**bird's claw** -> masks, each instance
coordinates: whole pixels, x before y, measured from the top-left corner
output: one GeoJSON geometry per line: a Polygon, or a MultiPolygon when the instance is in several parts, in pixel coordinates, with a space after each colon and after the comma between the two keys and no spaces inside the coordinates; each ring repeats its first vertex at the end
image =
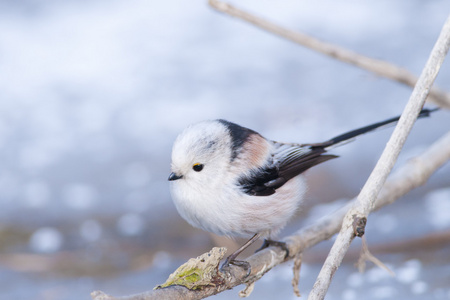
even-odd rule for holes
{"type": "Polygon", "coordinates": [[[228,268],[230,264],[233,265],[240,267],[247,271],[247,273],[245,277],[248,277],[251,273],[251,265],[247,261],[237,260],[231,259],[230,261],[229,256],[225,261],[221,267],[222,270],[228,268]]]}

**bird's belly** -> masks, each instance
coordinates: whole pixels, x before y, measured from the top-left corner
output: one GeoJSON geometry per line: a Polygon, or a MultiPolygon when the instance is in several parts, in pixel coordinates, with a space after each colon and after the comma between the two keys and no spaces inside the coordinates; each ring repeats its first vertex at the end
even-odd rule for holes
{"type": "Polygon", "coordinates": [[[192,193],[192,189],[186,189],[180,188],[172,189],[172,195],[177,209],[181,216],[193,226],[219,235],[247,237],[257,233],[267,236],[274,232],[279,231],[295,213],[303,197],[303,192],[305,185],[300,176],[292,179],[282,187],[278,189],[275,194],[268,196],[251,196],[243,193],[236,189],[224,191],[219,195],[208,195],[204,193],[192,193]]]}
{"type": "Polygon", "coordinates": [[[236,211],[236,206],[228,199],[216,196],[206,197],[202,194],[198,194],[193,197],[186,197],[180,198],[174,197],[176,207],[181,216],[189,223],[193,226],[219,235],[234,236],[251,234],[244,234],[240,225],[241,222],[236,222],[240,219],[239,212],[236,211]]]}

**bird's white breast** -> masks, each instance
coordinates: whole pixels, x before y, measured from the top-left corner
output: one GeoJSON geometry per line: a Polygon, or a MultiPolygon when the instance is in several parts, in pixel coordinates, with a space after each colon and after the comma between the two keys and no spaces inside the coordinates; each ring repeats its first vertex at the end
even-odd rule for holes
{"type": "Polygon", "coordinates": [[[173,182],[171,186],[172,196],[177,209],[182,217],[195,227],[221,235],[246,237],[261,232],[265,237],[276,233],[283,228],[296,212],[302,200],[306,189],[306,185],[302,176],[297,176],[278,189],[275,194],[268,196],[253,196],[246,194],[233,182],[224,182],[216,193],[211,193],[212,189],[205,189],[200,185],[190,185],[187,181],[180,180],[173,182]]]}

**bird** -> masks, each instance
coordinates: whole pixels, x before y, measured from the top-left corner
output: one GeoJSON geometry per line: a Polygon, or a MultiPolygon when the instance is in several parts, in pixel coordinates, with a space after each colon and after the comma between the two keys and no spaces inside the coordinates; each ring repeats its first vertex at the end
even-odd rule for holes
{"type": "MultiPolygon", "coordinates": [[[[294,215],[302,202],[307,188],[303,173],[312,167],[339,156],[326,152],[331,148],[349,142],[358,136],[398,121],[399,116],[350,131],[320,143],[308,143],[302,144],[277,142],[264,137],[256,131],[222,119],[202,121],[188,126],[177,136],[172,149],[171,172],[169,176],[171,195],[178,213],[192,226],[220,235],[231,237],[245,237],[250,239],[238,249],[227,257],[222,267],[232,264],[250,269],[248,262],[236,259],[244,250],[260,238],[265,238],[261,249],[273,245],[279,246],[286,251],[286,258],[290,255],[285,243],[273,239],[294,215]]],[[[428,117],[435,109],[423,109],[417,117],[428,117]]]]}

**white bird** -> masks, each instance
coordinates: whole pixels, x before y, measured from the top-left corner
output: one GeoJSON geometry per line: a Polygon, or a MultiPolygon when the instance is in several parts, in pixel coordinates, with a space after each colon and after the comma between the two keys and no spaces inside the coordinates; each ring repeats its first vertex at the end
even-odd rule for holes
{"type": "MultiPolygon", "coordinates": [[[[282,143],[266,139],[258,133],[252,130],[224,120],[212,120],[190,125],[177,138],[173,146],[170,180],[172,197],[179,214],[193,226],[216,234],[228,236],[251,237],[250,240],[228,257],[224,265],[231,263],[248,267],[248,263],[235,259],[239,254],[260,237],[265,238],[263,247],[273,244],[280,246],[290,255],[285,244],[270,239],[283,228],[296,212],[306,191],[306,185],[302,173],[313,166],[337,157],[326,153],[329,148],[380,127],[398,121],[399,116],[391,119],[360,128],[335,137],[323,143],[305,144],[282,143]]],[[[423,109],[418,117],[428,116],[433,110],[423,109]]]]}

